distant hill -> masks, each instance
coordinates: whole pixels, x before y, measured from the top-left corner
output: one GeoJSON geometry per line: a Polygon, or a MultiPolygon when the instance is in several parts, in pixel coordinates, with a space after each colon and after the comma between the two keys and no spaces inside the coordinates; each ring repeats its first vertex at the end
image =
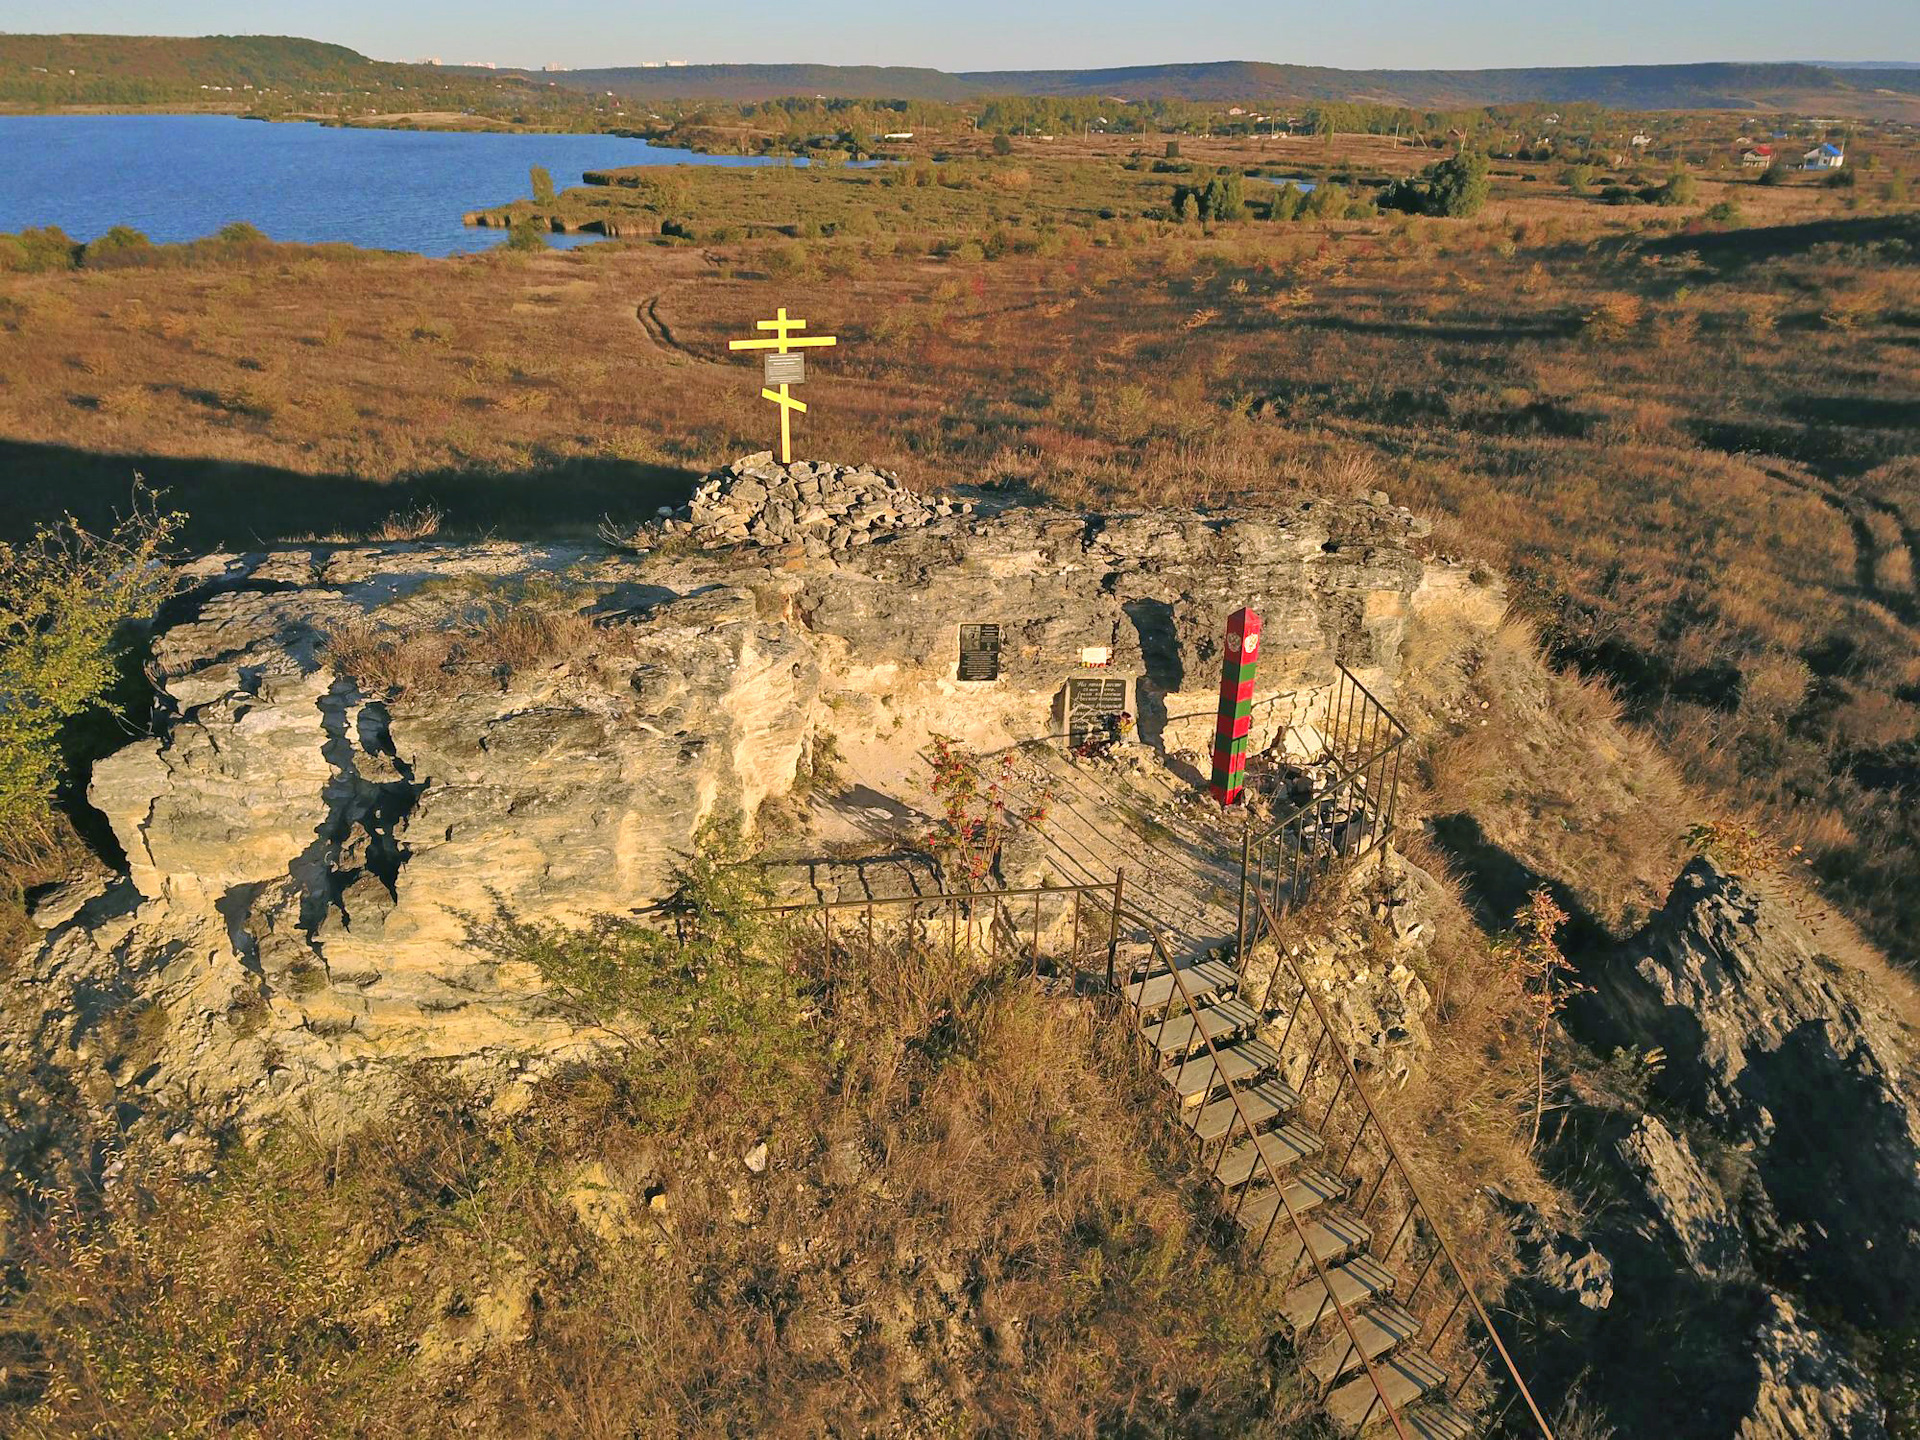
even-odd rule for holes
{"type": "Polygon", "coordinates": [[[261,36],[221,36],[190,38],[105,35],[34,35],[0,34],[0,79],[39,75],[49,85],[70,80],[80,86],[117,82],[176,89],[204,85],[270,85],[306,89],[352,85],[417,68],[376,62],[346,47],[298,38],[261,36]]]}
{"type": "Polygon", "coordinates": [[[1101,69],[950,72],[921,67],[748,64],[599,68],[557,72],[400,64],[372,60],[346,47],[290,37],[224,36],[193,38],[85,35],[0,35],[0,99],[39,104],[152,103],[203,97],[202,87],[308,92],[429,90],[456,85],[604,92],[635,100],[762,100],[792,95],[955,102],[995,95],[1280,103],[1359,101],[1440,110],[1515,103],[1595,103],[1622,109],[1724,109],[1809,110],[1853,114],[1913,114],[1920,103],[1920,66],[1857,67],[1808,63],[1649,65],[1473,70],[1350,70],[1250,61],[1167,64],[1101,69]]]}
{"type": "Polygon", "coordinates": [[[610,91],[624,98],[761,100],[789,95],[955,101],[998,95],[1262,102],[1359,101],[1438,109],[1532,102],[1567,104],[1589,102],[1625,109],[1793,109],[1809,106],[1877,114],[1880,90],[1920,98],[1920,69],[1842,70],[1803,63],[1654,65],[1477,70],[1351,70],[1245,61],[1225,61],[1080,70],[983,71],[950,73],[926,68],[732,64],[512,73],[582,89],[610,91]]]}
{"type": "Polygon", "coordinates": [[[753,101],[795,96],[959,102],[990,93],[964,76],[922,67],[797,64],[721,64],[662,67],[622,67],[551,72],[500,69],[493,71],[454,67],[475,75],[506,74],[593,91],[611,91],[620,97],[665,100],[703,99],[753,101]]]}

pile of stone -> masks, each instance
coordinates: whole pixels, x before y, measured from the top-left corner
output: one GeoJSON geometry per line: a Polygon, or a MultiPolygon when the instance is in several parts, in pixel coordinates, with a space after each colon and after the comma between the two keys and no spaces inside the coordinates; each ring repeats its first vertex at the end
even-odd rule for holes
{"type": "Polygon", "coordinates": [[[758,452],[710,473],[696,489],[689,504],[663,516],[662,527],[669,536],[689,536],[701,546],[750,545],[772,548],[797,544],[816,555],[868,544],[886,534],[920,528],[942,518],[973,513],[972,503],[922,496],[903,486],[894,474],[869,467],[802,461],[783,466],[768,452],[758,452]]]}

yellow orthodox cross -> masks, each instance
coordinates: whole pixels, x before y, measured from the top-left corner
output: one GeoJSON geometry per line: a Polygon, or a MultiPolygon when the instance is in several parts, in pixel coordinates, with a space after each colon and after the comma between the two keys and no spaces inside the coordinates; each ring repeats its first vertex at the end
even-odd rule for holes
{"type": "MultiPolygon", "coordinates": [[[[777,310],[775,319],[756,321],[757,329],[774,331],[774,336],[729,341],[730,350],[769,350],[783,355],[804,347],[830,347],[838,344],[835,336],[801,336],[788,333],[805,328],[807,322],[801,319],[790,319],[783,305],[777,310]]],[[[760,396],[780,406],[781,463],[791,463],[790,416],[794,412],[806,413],[807,406],[791,396],[789,380],[783,378],[776,389],[763,386],[760,396]]]]}

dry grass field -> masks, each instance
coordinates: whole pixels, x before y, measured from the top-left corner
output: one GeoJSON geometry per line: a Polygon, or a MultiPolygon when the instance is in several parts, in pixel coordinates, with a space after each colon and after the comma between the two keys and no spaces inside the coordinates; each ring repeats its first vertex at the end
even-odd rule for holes
{"type": "MultiPolygon", "coordinates": [[[[1850,189],[1705,178],[1691,207],[1616,206],[1568,193],[1548,166],[1496,165],[1495,200],[1471,222],[1420,218],[1181,225],[1145,217],[1177,181],[1090,141],[1076,159],[1024,153],[883,181],[875,172],[690,171],[672,178],[693,240],[442,260],[266,246],[227,261],[8,277],[0,286],[0,477],[8,531],[68,508],[97,523],[143,474],[192,515],[192,539],[224,546],[405,531],[397,517],[434,505],[448,533],[588,535],[601,515],[645,515],[715,461],[768,443],[772,422],[751,369],[724,348],[779,303],[842,340],[812,367],[801,452],[876,461],[920,484],[1019,484],[1074,504],[1192,503],[1305,486],[1377,487],[1438,519],[1437,544],[1507,568],[1559,656],[1609,680],[1694,778],[1804,853],[1835,896],[1911,962],[1920,914],[1903,902],[1920,852],[1920,218],[1883,200],[1871,174],[1850,189]],[[1705,206],[1735,201],[1745,224],[1703,223],[1705,206]]],[[[1298,173],[1382,173],[1421,155],[1361,137],[1298,173]]],[[[1239,142],[1242,164],[1287,142],[1239,142]]]]}

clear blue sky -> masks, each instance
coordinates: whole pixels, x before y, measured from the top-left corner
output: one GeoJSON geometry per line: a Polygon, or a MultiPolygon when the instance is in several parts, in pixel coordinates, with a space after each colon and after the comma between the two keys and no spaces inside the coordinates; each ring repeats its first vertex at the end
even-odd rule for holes
{"type": "Polygon", "coordinates": [[[1909,0],[1628,0],[1572,5],[1562,0],[1472,0],[1447,6],[1427,0],[1317,0],[947,0],[937,5],[921,0],[678,0],[170,0],[0,0],[0,31],[295,35],[341,43],[378,58],[589,67],[663,60],[924,65],[947,69],[1090,67],[1184,60],[1252,59],[1356,68],[1457,68],[1766,59],[1920,60],[1920,3],[1909,0]]]}

